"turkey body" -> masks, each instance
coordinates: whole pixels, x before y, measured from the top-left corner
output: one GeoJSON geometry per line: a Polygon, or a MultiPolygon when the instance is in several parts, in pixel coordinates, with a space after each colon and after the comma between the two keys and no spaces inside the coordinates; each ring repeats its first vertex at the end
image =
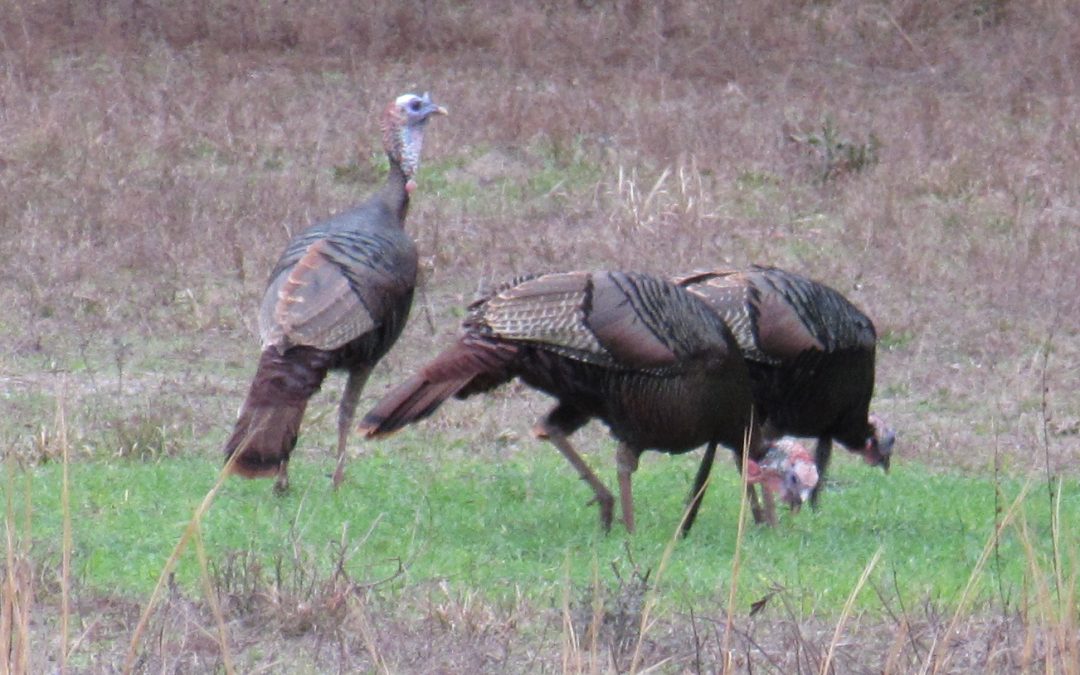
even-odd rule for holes
{"type": "Polygon", "coordinates": [[[234,471],[246,477],[277,476],[276,489],[282,491],[288,488],[287,464],[296,443],[307,402],[318,391],[329,370],[344,370],[348,377],[339,408],[338,429],[338,463],[333,480],[335,488],[342,482],[345,447],[360,394],[373,366],[390,349],[404,328],[411,307],[417,271],[417,250],[403,228],[424,125],[429,115],[444,111],[424,96],[402,95],[388,108],[383,120],[384,140],[391,166],[385,185],[363,204],[313,225],[291,239],[270,275],[260,308],[259,323],[263,349],[258,366],[233,432],[224,449],[234,471]]]}
{"type": "MultiPolygon", "coordinates": [[[[753,424],[748,372],[730,330],[703,302],[666,281],[638,274],[615,272],[568,272],[515,280],[470,306],[460,339],[389,394],[360,423],[368,437],[384,435],[431,414],[450,396],[462,398],[489,391],[515,378],[557,399],[555,407],[537,423],[533,433],[552,442],[592,487],[599,505],[602,527],[610,529],[615,499],[569,443],[568,436],[594,418],[602,420],[618,441],[617,462],[623,520],[628,530],[634,529],[631,477],[644,450],[683,453],[708,443],[710,460],[717,443],[740,450],[748,433],[755,444],[759,436],[753,424]]],[[[692,512],[696,512],[701,485],[691,493],[692,512]]]]}
{"type": "Polygon", "coordinates": [[[415,244],[402,227],[408,204],[407,197],[391,204],[384,191],[369,202],[312,226],[294,238],[283,252],[270,276],[260,310],[260,331],[264,341],[285,352],[297,347],[312,346],[324,352],[330,369],[354,369],[356,364],[379,359],[389,350],[403,329],[411,307],[417,272],[418,257],[415,244]],[[293,306],[300,306],[305,314],[297,320],[293,306]],[[302,296],[295,294],[299,285],[306,285],[302,296]]]}
{"type": "Polygon", "coordinates": [[[705,301],[730,327],[747,362],[754,402],[764,420],[764,433],[770,440],[786,435],[818,438],[815,458],[820,478],[810,498],[815,505],[822,486],[834,439],[872,463],[888,467],[894,434],[869,412],[875,379],[876,330],[871,320],[837,291],[821,283],[778,268],[756,266],[746,270],[698,272],[676,278],[676,282],[705,301]]]}
{"type": "MultiPolygon", "coordinates": [[[[397,219],[380,194],[375,200],[308,228],[289,243],[270,276],[260,311],[260,329],[265,347],[235,429],[226,446],[226,457],[241,448],[232,468],[246,477],[278,476],[277,490],[287,489],[287,463],[297,440],[307,402],[319,389],[329,370],[344,370],[349,374],[339,416],[341,448],[348,432],[358,397],[372,366],[391,348],[403,329],[411,307],[417,267],[416,247],[401,227],[392,225],[397,219]],[[298,321],[289,317],[295,308],[306,312],[298,321]]],[[[403,216],[405,206],[402,202],[399,212],[403,216]]]]}

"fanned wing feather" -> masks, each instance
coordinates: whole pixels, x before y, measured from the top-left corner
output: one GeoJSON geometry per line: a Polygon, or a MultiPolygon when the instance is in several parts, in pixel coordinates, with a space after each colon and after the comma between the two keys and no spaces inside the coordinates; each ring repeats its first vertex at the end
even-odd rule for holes
{"type": "Polygon", "coordinates": [[[780,355],[774,353],[762,343],[758,330],[759,307],[752,300],[753,287],[746,282],[745,275],[735,271],[718,271],[697,273],[676,278],[676,282],[705,301],[731,330],[745,358],[761,363],[772,364],[778,363],[780,355]]]}
{"type": "Polygon", "coordinates": [[[629,283],[626,277],[609,274],[594,274],[591,301],[585,324],[599,342],[621,364],[643,370],[670,367],[678,361],[673,349],[658,337],[653,327],[647,323],[647,311],[656,306],[640,296],[641,290],[640,284],[629,283]]]}
{"type": "Polygon", "coordinates": [[[329,350],[338,348],[376,328],[404,295],[411,293],[416,271],[415,250],[410,242],[390,241],[405,236],[393,231],[387,233],[344,231],[324,233],[318,238],[299,238],[281,260],[266,291],[260,316],[260,331],[264,346],[272,344],[284,347],[302,345],[329,350]]]}
{"type": "Polygon", "coordinates": [[[671,367],[679,361],[671,334],[673,328],[655,314],[655,307],[671,302],[678,291],[672,285],[649,278],[617,273],[568,272],[528,278],[514,286],[502,287],[490,297],[474,304],[464,328],[505,341],[527,343],[579,360],[619,369],[656,370],[671,367]]]}
{"type": "Polygon", "coordinates": [[[621,370],[660,371],[674,366],[706,345],[714,346],[726,344],[727,329],[704,304],[669,282],[642,275],[617,272],[566,272],[526,278],[516,285],[499,287],[493,294],[472,304],[464,330],[510,342],[527,343],[574,359],[621,370]],[[665,317],[673,311],[677,315],[693,316],[695,320],[672,322],[665,317]]]}
{"type": "Polygon", "coordinates": [[[745,271],[697,272],[679,277],[674,280],[705,300],[730,327],[746,358],[762,363],[773,364],[796,358],[807,351],[826,352],[854,349],[873,349],[876,337],[872,324],[868,318],[838,293],[830,288],[776,268],[754,267],[745,271]]]}
{"type": "Polygon", "coordinates": [[[503,289],[485,302],[477,304],[471,321],[467,322],[466,329],[472,324],[481,332],[506,341],[530,343],[560,351],[583,360],[611,361],[606,351],[593,333],[583,326],[590,288],[590,274],[583,272],[545,275],[527,280],[516,286],[503,289]]]}
{"type": "Polygon", "coordinates": [[[758,307],[762,315],[761,324],[775,324],[776,328],[766,337],[779,351],[811,348],[830,353],[843,350],[864,349],[873,350],[876,344],[876,332],[870,319],[839,293],[830,287],[780,269],[758,267],[746,275],[758,290],[760,295],[758,307]],[[782,338],[777,335],[785,330],[791,335],[782,338]]]}
{"type": "Polygon", "coordinates": [[[826,351],[826,345],[811,332],[810,326],[817,324],[804,321],[805,312],[792,311],[791,296],[786,294],[762,293],[755,287],[747,285],[747,295],[749,300],[748,307],[756,315],[753,319],[757,333],[757,348],[774,359],[787,360],[796,358],[801,354],[809,351],[822,352],[826,351]]]}
{"type": "Polygon", "coordinates": [[[333,349],[370,330],[376,325],[374,319],[355,293],[351,291],[350,283],[343,270],[327,253],[328,244],[324,238],[313,243],[289,272],[281,275],[281,282],[276,284],[277,290],[269,332],[263,335],[264,342],[276,343],[283,338],[291,345],[306,345],[328,350],[333,349]]]}

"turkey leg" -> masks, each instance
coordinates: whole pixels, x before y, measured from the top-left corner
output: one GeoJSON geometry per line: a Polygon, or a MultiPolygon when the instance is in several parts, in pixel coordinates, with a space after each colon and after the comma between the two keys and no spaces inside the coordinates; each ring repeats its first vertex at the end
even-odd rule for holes
{"type": "Polygon", "coordinates": [[[573,448],[564,432],[559,428],[551,424],[545,419],[538,423],[533,431],[536,438],[549,440],[576,469],[581,479],[587,482],[593,489],[600,512],[601,525],[605,532],[610,532],[613,518],[614,498],[612,494],[589,467],[583,459],[573,448]]]}
{"type": "Polygon", "coordinates": [[[817,466],[819,476],[819,480],[816,486],[812,490],[810,498],[810,504],[816,510],[818,506],[819,495],[825,484],[826,476],[826,470],[831,457],[832,445],[832,438],[828,436],[822,436],[818,440],[815,450],[815,462],[817,466]]]}
{"type": "Polygon", "coordinates": [[[637,469],[639,461],[639,452],[625,443],[620,443],[616,455],[617,470],[623,519],[624,525],[629,533],[633,533],[635,529],[631,482],[632,474],[637,469]]]}
{"type": "Polygon", "coordinates": [[[680,528],[680,534],[684,537],[688,535],[690,529],[695,521],[697,513],[703,500],[705,490],[714,460],[717,446],[717,441],[709,441],[700,465],[690,494],[688,498],[688,506],[686,514],[680,528]]]}
{"type": "Polygon", "coordinates": [[[277,477],[273,489],[276,495],[284,495],[288,493],[289,489],[289,481],[287,471],[288,460],[284,460],[279,463],[277,477]]]}
{"type": "Polygon", "coordinates": [[[349,371],[345,388],[339,406],[338,431],[337,465],[331,481],[335,490],[340,486],[344,477],[344,470],[346,443],[361,393],[372,370],[372,366],[366,366],[349,371]]]}

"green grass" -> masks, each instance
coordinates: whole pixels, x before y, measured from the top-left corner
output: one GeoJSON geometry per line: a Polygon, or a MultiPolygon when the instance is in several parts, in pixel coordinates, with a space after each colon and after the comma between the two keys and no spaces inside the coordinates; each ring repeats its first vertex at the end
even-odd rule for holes
{"type": "MultiPolygon", "coordinates": [[[[268,570],[283,556],[329,573],[345,541],[346,572],[359,581],[392,577],[400,559],[405,571],[394,584],[398,589],[437,580],[464,591],[479,589],[492,600],[509,599],[520,593],[537,601],[558,601],[568,576],[575,588],[589,588],[596,567],[605,586],[635,567],[656,573],[676,523],[698,456],[670,458],[650,453],[635,478],[639,532],[629,538],[618,523],[609,537],[599,532],[595,507],[587,503],[587,490],[558,455],[546,448],[502,461],[468,457],[441,464],[430,461],[432,449],[405,445],[394,451],[383,448],[350,463],[347,483],[338,494],[329,489],[331,463],[299,454],[292,471],[293,492],[282,499],[271,494],[269,482],[230,479],[202,520],[202,533],[211,561],[248,551],[268,570]]],[[[822,510],[784,516],[776,529],[750,528],[744,542],[738,601],[743,609],[778,585],[792,592],[801,613],[836,616],[878,546],[884,551],[870,582],[902,602],[915,604],[929,597],[947,608],[956,604],[994,527],[995,485],[989,478],[929,472],[918,466],[901,464],[888,477],[840,456],[822,510]]],[[[173,458],[150,462],[74,463],[70,468],[74,532],[73,577],[80,587],[123,596],[146,598],[194,510],[215,481],[218,464],[215,458],[173,458]]],[[[716,468],[713,486],[691,537],[678,543],[660,581],[663,599],[678,605],[705,598],[726,599],[736,535],[738,479],[725,456],[716,468]]],[[[30,493],[33,543],[38,550],[57,548],[61,537],[60,465],[50,463],[30,470],[30,480],[16,479],[17,505],[30,493]]],[[[1027,557],[1010,529],[1006,531],[999,553],[976,583],[976,600],[990,600],[1004,588],[1014,599],[1023,589],[1027,557]]],[[[1048,555],[1051,538],[1045,490],[1034,490],[1023,505],[1023,516],[1040,555],[1048,555]]],[[[1065,547],[1075,546],[1073,531],[1080,516],[1080,492],[1074,480],[1064,485],[1060,523],[1065,547]]],[[[200,568],[189,550],[177,566],[177,580],[197,593],[200,568]]],[[[1022,487],[1016,480],[1000,484],[1003,510],[1022,487]]],[[[863,592],[855,608],[881,607],[876,593],[863,592]]],[[[598,457],[602,475],[610,479],[609,463],[598,457]]]]}

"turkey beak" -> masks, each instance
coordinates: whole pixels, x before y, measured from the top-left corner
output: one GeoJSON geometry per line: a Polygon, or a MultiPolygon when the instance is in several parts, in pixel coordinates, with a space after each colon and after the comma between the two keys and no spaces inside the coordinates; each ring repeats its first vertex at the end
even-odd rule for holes
{"type": "Polygon", "coordinates": [[[445,107],[435,104],[431,101],[429,92],[426,92],[422,95],[421,100],[427,111],[427,116],[435,115],[448,116],[448,111],[445,107]]]}
{"type": "Polygon", "coordinates": [[[808,487],[806,488],[800,488],[797,493],[793,494],[789,500],[790,511],[794,514],[798,514],[801,509],[802,504],[806,502],[810,497],[813,489],[808,487]]]}
{"type": "Polygon", "coordinates": [[[874,442],[871,448],[867,451],[866,458],[867,462],[875,466],[881,466],[884,472],[888,475],[890,467],[891,459],[892,441],[890,440],[887,444],[874,442]]]}
{"type": "Polygon", "coordinates": [[[893,439],[887,437],[881,440],[875,439],[869,440],[862,454],[866,463],[872,466],[881,466],[884,472],[888,473],[890,467],[893,439]]]}
{"type": "Polygon", "coordinates": [[[783,496],[783,501],[788,504],[790,510],[793,514],[797,514],[800,510],[802,505],[809,497],[811,490],[810,488],[799,488],[797,489],[785,489],[783,496]]]}
{"type": "Polygon", "coordinates": [[[889,473],[892,452],[896,437],[896,432],[889,428],[884,434],[879,446],[880,448],[879,453],[881,456],[881,463],[885,473],[889,473]]]}
{"type": "Polygon", "coordinates": [[[876,414],[870,414],[869,423],[872,432],[866,447],[866,459],[872,465],[880,465],[885,473],[889,472],[891,457],[896,439],[896,431],[885,423],[876,414]]]}

